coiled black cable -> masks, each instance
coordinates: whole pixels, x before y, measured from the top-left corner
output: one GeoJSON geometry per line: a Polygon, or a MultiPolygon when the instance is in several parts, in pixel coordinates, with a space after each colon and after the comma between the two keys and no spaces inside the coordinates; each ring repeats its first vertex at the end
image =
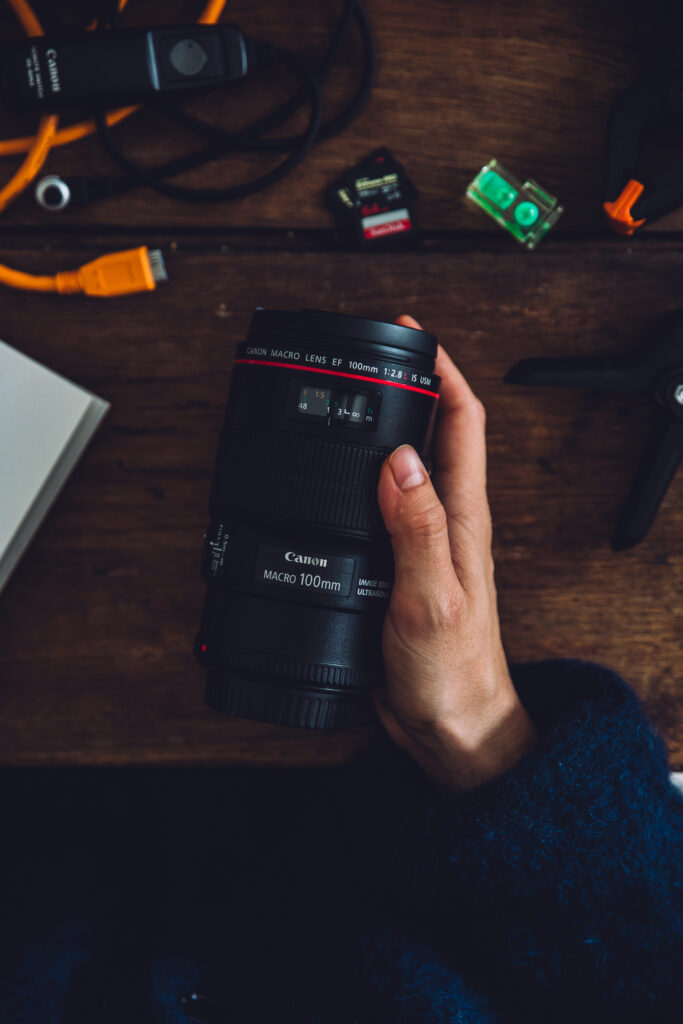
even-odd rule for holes
{"type": "MultiPolygon", "coordinates": [[[[150,109],[204,138],[209,143],[191,153],[152,167],[142,166],[126,155],[117,135],[107,123],[104,111],[96,114],[98,132],[106,151],[122,172],[122,176],[93,179],[73,179],[67,182],[71,189],[72,205],[82,205],[106,196],[116,195],[136,186],[146,187],[168,197],[194,202],[224,202],[244,197],[262,190],[285,177],[302,161],[314,143],[329,138],[346,128],[361,110],[368,98],[373,84],[376,65],[376,49],[372,30],[360,0],[346,0],[323,57],[315,71],[294,53],[267,43],[248,40],[250,65],[261,67],[277,63],[284,64],[295,72],[301,84],[294,95],[242,130],[230,132],[209,123],[185,110],[174,101],[161,100],[145,105],[150,109]],[[281,163],[266,173],[243,183],[223,188],[201,188],[175,184],[167,179],[195,169],[219,158],[237,152],[288,153],[281,163]],[[363,68],[360,82],[352,98],[341,112],[326,122],[322,122],[322,86],[337,58],[354,20],[359,31],[363,49],[363,68]],[[285,123],[308,102],[310,110],[306,128],[300,134],[274,137],[268,134],[285,123]]],[[[115,27],[117,16],[115,6],[110,5],[99,25],[115,27]]]]}
{"type": "MultiPolygon", "coordinates": [[[[230,152],[253,149],[260,151],[276,147],[257,145],[258,139],[251,143],[242,139],[242,133],[221,133],[224,137],[193,153],[163,165],[148,169],[142,168],[125,156],[102,112],[97,115],[98,132],[109,154],[124,172],[125,178],[120,181],[121,190],[133,186],[146,186],[163,195],[182,200],[206,202],[223,202],[240,198],[261,190],[281,179],[300,163],[313,145],[321,123],[322,99],[319,82],[314,73],[291,52],[272,46],[253,44],[251,50],[260,60],[267,59],[285,63],[304,79],[307,94],[310,98],[310,115],[306,130],[296,138],[290,154],[279,165],[263,175],[242,184],[223,188],[197,188],[172,184],[164,179],[196,168],[230,152]]],[[[160,107],[161,112],[169,114],[168,108],[160,107]]]]}

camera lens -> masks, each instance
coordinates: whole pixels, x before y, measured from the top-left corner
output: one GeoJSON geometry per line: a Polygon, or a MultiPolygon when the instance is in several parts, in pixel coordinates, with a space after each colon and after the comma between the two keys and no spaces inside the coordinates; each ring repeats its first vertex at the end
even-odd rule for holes
{"type": "Polygon", "coordinates": [[[375,494],[381,466],[388,453],[404,442],[425,454],[429,445],[440,383],[433,370],[437,344],[435,336],[403,326],[339,314],[307,310],[292,312],[256,309],[246,340],[238,346],[224,423],[220,436],[210,499],[210,521],[202,554],[207,593],[194,653],[207,670],[206,701],[211,708],[242,717],[307,728],[343,729],[367,712],[370,692],[381,679],[381,627],[394,576],[391,549],[375,494]]]}

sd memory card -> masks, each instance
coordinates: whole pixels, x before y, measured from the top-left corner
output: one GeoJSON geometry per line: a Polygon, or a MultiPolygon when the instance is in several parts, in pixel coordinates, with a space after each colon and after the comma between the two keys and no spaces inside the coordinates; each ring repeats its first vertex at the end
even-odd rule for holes
{"type": "Polygon", "coordinates": [[[417,232],[414,207],[418,193],[402,165],[383,147],[374,151],[357,164],[343,173],[329,188],[326,194],[327,202],[342,233],[356,244],[365,248],[393,246],[408,239],[413,242],[417,232]]]}

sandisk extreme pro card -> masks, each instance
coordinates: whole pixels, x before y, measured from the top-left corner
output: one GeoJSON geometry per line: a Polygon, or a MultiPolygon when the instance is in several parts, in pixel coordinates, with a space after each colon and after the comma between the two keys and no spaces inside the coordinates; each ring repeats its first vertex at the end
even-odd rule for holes
{"type": "Polygon", "coordinates": [[[409,238],[413,240],[417,230],[414,209],[417,192],[401,165],[384,146],[345,172],[327,191],[327,200],[341,230],[363,248],[383,247],[409,238]]]}

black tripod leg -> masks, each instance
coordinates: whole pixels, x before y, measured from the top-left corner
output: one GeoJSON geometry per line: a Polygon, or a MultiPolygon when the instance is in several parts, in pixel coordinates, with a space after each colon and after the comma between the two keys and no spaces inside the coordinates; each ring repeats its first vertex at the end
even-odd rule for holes
{"type": "Polygon", "coordinates": [[[615,551],[629,548],[640,542],[646,534],[683,456],[683,421],[667,421],[663,431],[659,433],[647,451],[638,470],[631,490],[622,510],[620,518],[612,539],[612,546],[615,551]]]}
{"type": "Polygon", "coordinates": [[[651,376],[641,364],[620,359],[604,358],[541,358],[525,359],[513,365],[504,378],[505,382],[519,385],[536,386],[575,387],[595,389],[640,390],[647,389],[651,384],[651,376]]]}

